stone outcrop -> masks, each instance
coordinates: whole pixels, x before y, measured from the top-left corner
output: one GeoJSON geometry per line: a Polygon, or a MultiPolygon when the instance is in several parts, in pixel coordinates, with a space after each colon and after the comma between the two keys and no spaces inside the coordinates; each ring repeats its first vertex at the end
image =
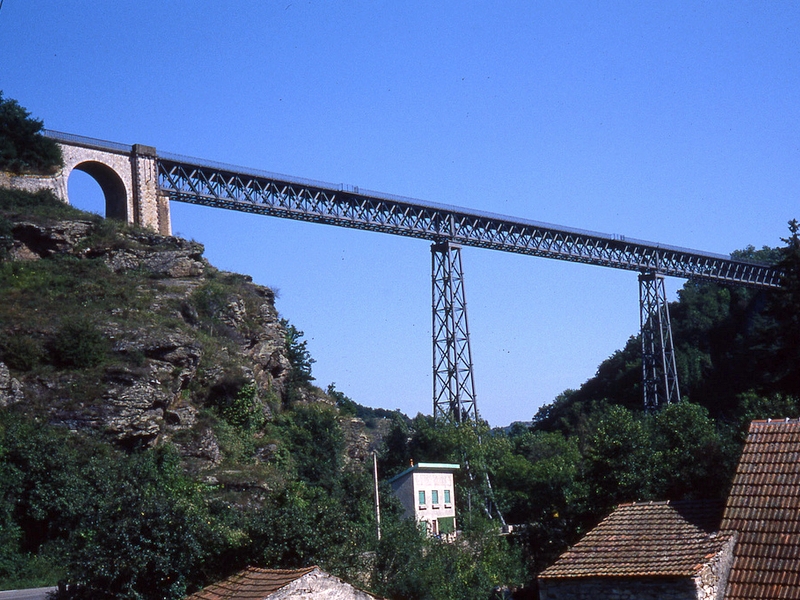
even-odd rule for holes
{"type": "Polygon", "coordinates": [[[22,401],[24,396],[20,382],[16,379],[12,378],[9,369],[4,363],[0,362],[0,407],[4,407],[22,401]]]}
{"type": "Polygon", "coordinates": [[[370,445],[371,441],[369,436],[365,434],[365,424],[363,420],[358,418],[351,418],[341,420],[341,425],[345,438],[345,446],[346,450],[345,459],[347,464],[355,463],[359,464],[363,464],[370,459],[371,451],[370,445]]]}
{"type": "Polygon", "coordinates": [[[11,249],[12,257],[18,257],[24,259],[34,259],[52,255],[58,253],[70,253],[79,241],[87,236],[92,226],[91,222],[85,221],[60,221],[46,226],[30,222],[19,222],[13,227],[12,232],[14,242],[11,249]]]}
{"type": "MultiPolygon", "coordinates": [[[[98,298],[97,314],[91,313],[91,323],[108,343],[108,359],[88,370],[41,369],[14,371],[0,362],[0,407],[20,403],[29,397],[36,400],[25,409],[44,415],[50,422],[78,430],[95,430],[125,446],[149,445],[170,438],[186,457],[211,467],[221,462],[221,450],[211,428],[198,422],[198,411],[221,394],[235,394],[235,390],[248,382],[255,385],[266,417],[271,417],[271,409],[265,399],[281,400],[290,368],[285,349],[285,331],[275,307],[273,291],[252,283],[248,277],[220,272],[206,262],[201,244],[144,230],[122,227],[107,221],[83,219],[50,221],[27,219],[11,223],[11,240],[5,240],[5,260],[29,264],[62,255],[74,257],[71,265],[87,261],[107,267],[109,276],[129,286],[127,296],[146,299],[146,305],[114,305],[110,298],[98,298]]],[[[44,322],[33,313],[0,330],[4,340],[23,335],[35,341],[46,360],[59,321],[69,317],[55,317],[53,323],[44,322]]]]}
{"type": "MultiPolygon", "coordinates": [[[[13,318],[0,319],[0,362],[0,402],[0,407],[16,406],[43,422],[100,435],[127,449],[145,447],[168,441],[175,445],[191,471],[215,473],[223,461],[227,442],[216,437],[222,407],[229,405],[246,386],[254,386],[254,399],[266,422],[284,405],[291,368],[286,349],[286,331],[274,304],[274,293],[245,276],[218,271],[203,258],[203,245],[79,213],[73,218],[51,219],[36,213],[17,218],[18,211],[3,211],[0,205],[0,262],[16,263],[15,270],[27,277],[46,282],[44,291],[30,292],[21,287],[13,301],[13,318]],[[76,319],[103,341],[104,359],[81,366],[65,364],[54,350],[61,329],[76,319]]],[[[344,416],[339,420],[345,439],[345,466],[358,469],[369,462],[379,434],[361,420],[344,416]]],[[[280,439],[265,439],[244,459],[261,466],[281,459],[280,439]]],[[[293,389],[293,404],[337,403],[317,387],[293,389]]]]}

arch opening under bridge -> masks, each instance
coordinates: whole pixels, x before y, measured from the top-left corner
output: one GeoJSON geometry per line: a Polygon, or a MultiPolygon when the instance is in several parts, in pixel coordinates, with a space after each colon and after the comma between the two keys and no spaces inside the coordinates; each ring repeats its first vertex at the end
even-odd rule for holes
{"type": "Polygon", "coordinates": [[[129,222],[128,205],[128,192],[122,179],[113,168],[98,161],[85,161],[74,166],[71,172],[66,174],[67,182],[67,194],[66,201],[77,208],[97,213],[104,217],[129,222]],[[76,205],[73,191],[77,189],[82,196],[76,205]]]}

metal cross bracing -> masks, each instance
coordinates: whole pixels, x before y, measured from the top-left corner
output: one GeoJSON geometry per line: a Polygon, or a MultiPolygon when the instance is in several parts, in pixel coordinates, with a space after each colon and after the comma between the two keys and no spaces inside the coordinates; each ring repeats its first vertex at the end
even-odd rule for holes
{"type": "Polygon", "coordinates": [[[446,241],[432,245],[432,322],[433,344],[433,401],[434,419],[443,419],[447,422],[477,421],[478,417],[473,370],[460,246],[446,241]]]}
{"type": "Polygon", "coordinates": [[[642,353],[643,385],[644,410],[653,410],[664,404],[669,404],[680,400],[679,384],[663,275],[653,272],[649,272],[639,275],[640,293],[640,318],[642,353]]]}

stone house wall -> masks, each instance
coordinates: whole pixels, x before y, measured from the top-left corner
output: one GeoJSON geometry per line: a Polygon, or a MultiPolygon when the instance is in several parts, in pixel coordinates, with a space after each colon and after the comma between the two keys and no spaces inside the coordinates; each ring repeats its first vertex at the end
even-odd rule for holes
{"type": "Polygon", "coordinates": [[[317,600],[376,600],[376,597],[364,592],[321,570],[316,569],[310,573],[296,580],[267,596],[267,600],[286,600],[302,598],[313,598],[317,600]]]}
{"type": "Polygon", "coordinates": [[[586,578],[553,580],[539,579],[539,600],[695,600],[699,599],[696,582],[690,578],[586,578]]]}
{"type": "Polygon", "coordinates": [[[738,538],[735,533],[719,534],[727,536],[728,540],[723,548],[710,562],[705,565],[698,575],[694,578],[697,589],[697,599],[702,600],[723,600],[731,568],[734,561],[734,547],[738,538]]]}

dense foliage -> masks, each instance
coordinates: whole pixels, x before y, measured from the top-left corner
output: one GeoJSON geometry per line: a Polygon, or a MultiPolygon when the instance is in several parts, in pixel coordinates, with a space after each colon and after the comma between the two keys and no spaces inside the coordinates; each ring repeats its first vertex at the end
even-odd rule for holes
{"type": "Polygon", "coordinates": [[[0,91],[0,171],[9,171],[18,173],[52,174],[62,165],[62,157],[58,145],[52,140],[43,136],[41,132],[43,125],[42,121],[32,118],[29,112],[19,105],[16,100],[4,98],[0,91]]]}

